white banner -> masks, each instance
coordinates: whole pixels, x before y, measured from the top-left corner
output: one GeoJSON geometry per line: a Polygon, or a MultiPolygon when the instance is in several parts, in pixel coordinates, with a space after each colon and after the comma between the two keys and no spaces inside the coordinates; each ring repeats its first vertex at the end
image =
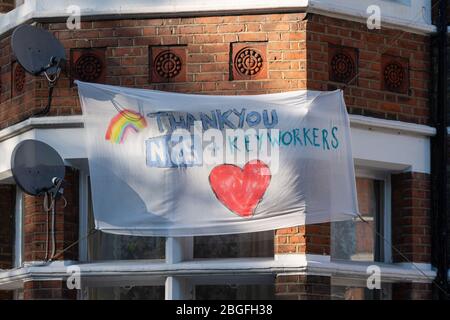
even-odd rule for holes
{"type": "Polygon", "coordinates": [[[351,219],[358,213],[348,114],[341,91],[326,92],[302,91],[250,96],[217,96],[171,93],[77,82],[84,118],[91,184],[93,206],[96,228],[105,232],[131,235],[176,236],[206,235],[253,232],[300,225],[351,219]]]}

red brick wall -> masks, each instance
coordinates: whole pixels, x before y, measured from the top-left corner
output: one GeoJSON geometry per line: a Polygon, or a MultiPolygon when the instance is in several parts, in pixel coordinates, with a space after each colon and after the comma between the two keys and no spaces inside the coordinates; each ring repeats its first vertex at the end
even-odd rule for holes
{"type": "Polygon", "coordinates": [[[429,37],[385,28],[378,30],[368,30],[365,24],[317,15],[313,15],[308,19],[307,30],[307,64],[308,76],[307,87],[311,89],[328,90],[342,87],[342,84],[330,83],[329,78],[328,52],[330,44],[349,47],[357,49],[359,57],[357,66],[359,70],[359,77],[345,89],[345,100],[350,113],[388,119],[427,124],[429,120],[429,110],[428,91],[430,79],[429,37]],[[409,59],[410,94],[400,94],[382,90],[382,83],[381,56],[384,53],[409,59]]]}
{"type": "Polygon", "coordinates": [[[24,300],[45,300],[50,299],[55,300],[72,300],[76,299],[77,295],[77,290],[71,290],[67,288],[66,281],[62,280],[49,280],[45,281],[26,281],[24,284],[24,300]]]}
{"type": "Polygon", "coordinates": [[[14,0],[1,0],[0,3],[0,11],[1,13],[5,13],[13,9],[14,9],[15,5],[14,0]]]}
{"type": "MultiPolygon", "coordinates": [[[[70,58],[70,48],[105,48],[106,82],[110,84],[184,92],[199,92],[211,94],[253,94],[309,88],[323,90],[333,89],[342,85],[329,80],[328,50],[331,45],[344,46],[357,50],[358,56],[355,62],[359,71],[357,81],[349,85],[344,92],[350,113],[418,123],[427,123],[429,119],[428,93],[429,79],[429,37],[385,28],[378,30],[368,30],[364,24],[312,14],[292,13],[284,14],[190,18],[144,19],[83,22],[81,30],[67,30],[65,23],[42,24],[43,28],[49,28],[63,43],[70,58]],[[268,75],[266,79],[230,81],[230,47],[233,42],[266,42],[267,48],[268,75]],[[151,84],[149,80],[149,46],[185,45],[187,51],[186,82],[151,84]],[[382,53],[400,57],[410,62],[407,71],[410,85],[409,92],[405,94],[395,93],[382,89],[382,53]]],[[[14,60],[10,48],[10,36],[0,40],[0,59],[2,88],[0,102],[0,129],[22,120],[46,104],[47,90],[45,82],[27,75],[24,92],[13,91],[11,65],[14,60]]],[[[71,87],[68,73],[61,78],[55,91],[52,114],[67,115],[80,113],[75,87],[71,87]]]]}
{"type": "Polygon", "coordinates": [[[275,290],[276,299],[289,300],[326,300],[330,299],[331,295],[330,277],[317,276],[313,275],[280,275],[276,277],[275,290]]]}
{"type": "MultiPolygon", "coordinates": [[[[392,234],[392,244],[404,255],[410,260],[416,262],[424,262],[429,263],[431,260],[431,232],[430,209],[430,177],[426,174],[409,172],[393,175],[391,180],[392,186],[392,223],[393,227],[392,234]]],[[[395,250],[392,251],[394,262],[408,262],[395,250]]]]}
{"type": "MultiPolygon", "coordinates": [[[[67,200],[67,206],[63,209],[63,199],[57,201],[55,230],[56,244],[56,254],[78,239],[78,218],[79,214],[78,187],[78,172],[72,169],[66,167],[66,175],[65,179],[70,185],[64,189],[64,196],[67,200]]],[[[46,222],[47,218],[43,205],[43,197],[37,197],[25,195],[24,202],[24,261],[36,261],[45,259],[46,233],[46,222]]],[[[71,249],[58,256],[57,260],[77,260],[78,256],[78,246],[73,246],[71,249]]],[[[49,253],[51,250],[51,239],[49,245],[49,253]]],[[[51,218],[49,218],[49,229],[51,225],[51,218]]]]}
{"type": "MultiPolygon", "coordinates": [[[[106,48],[105,56],[106,72],[105,82],[109,84],[182,92],[201,92],[215,94],[251,94],[301,89],[306,87],[305,20],[305,14],[235,16],[198,18],[147,19],[82,22],[82,30],[68,31],[65,23],[46,24],[41,26],[50,29],[65,47],[69,58],[71,48],[87,48],[91,47],[106,48]],[[268,78],[263,80],[242,81],[229,81],[230,43],[243,42],[261,42],[267,44],[268,78]],[[187,59],[187,77],[185,82],[153,84],[149,83],[149,46],[186,45],[188,54],[187,59]]],[[[3,84],[0,102],[0,129],[24,119],[34,112],[45,106],[47,95],[46,83],[27,75],[26,80],[26,89],[16,97],[11,80],[11,63],[14,59],[10,51],[10,36],[0,40],[1,79],[3,84]]],[[[70,78],[67,73],[61,77],[54,92],[52,115],[68,115],[81,113],[75,87],[70,85],[70,78]]]]}
{"type": "MultiPolygon", "coordinates": [[[[36,98],[36,85],[39,81],[29,75],[25,75],[25,80],[23,92],[17,94],[17,90],[13,95],[13,78],[12,73],[14,63],[12,63],[13,59],[10,50],[10,37],[7,37],[0,40],[0,69],[1,73],[0,80],[1,85],[0,100],[0,104],[1,108],[0,113],[0,128],[4,128],[26,119],[34,112],[38,110],[36,98]]],[[[42,99],[42,107],[44,103],[42,99]]]]}
{"type": "Polygon", "coordinates": [[[285,254],[289,253],[300,254],[309,254],[330,255],[330,223],[321,223],[323,224],[307,225],[276,230],[275,239],[275,254],[285,254]]]}

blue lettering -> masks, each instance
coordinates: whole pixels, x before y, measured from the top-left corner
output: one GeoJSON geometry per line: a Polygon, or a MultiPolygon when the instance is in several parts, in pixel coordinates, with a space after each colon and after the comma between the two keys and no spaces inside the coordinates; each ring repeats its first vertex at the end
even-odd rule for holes
{"type": "Polygon", "coordinates": [[[338,130],[338,128],[337,127],[333,127],[331,131],[332,135],[332,139],[331,143],[333,148],[336,149],[338,148],[339,144],[338,137],[337,139],[336,133],[338,130]]]}
{"type": "Polygon", "coordinates": [[[211,111],[211,117],[210,117],[204,113],[201,112],[200,114],[200,118],[202,122],[203,131],[204,130],[208,130],[209,127],[214,128],[218,128],[216,115],[214,111],[211,111]]]}
{"type": "Polygon", "coordinates": [[[150,139],[146,141],[146,162],[147,166],[154,167],[158,167],[163,168],[171,166],[169,153],[168,146],[167,142],[168,136],[159,137],[154,139],[150,139]]]}
{"type": "Polygon", "coordinates": [[[265,136],[261,133],[262,134],[257,134],[256,136],[258,143],[258,148],[261,149],[264,137],[265,136]]]}
{"type": "Polygon", "coordinates": [[[182,136],[165,135],[163,136],[149,139],[145,141],[146,149],[146,165],[150,167],[165,168],[201,166],[203,161],[202,156],[203,153],[201,144],[197,145],[195,143],[195,139],[193,135],[190,136],[190,144],[188,141],[184,141],[184,137],[182,136]]]}
{"type": "Polygon", "coordinates": [[[217,115],[218,119],[219,128],[222,130],[223,130],[225,125],[232,129],[236,129],[236,127],[233,123],[228,120],[228,116],[231,114],[232,110],[229,110],[223,113],[219,110],[216,110],[217,115]]]}
{"type": "Polygon", "coordinates": [[[310,138],[309,136],[310,130],[310,129],[303,128],[303,134],[304,140],[303,138],[304,142],[304,143],[306,147],[308,140],[310,144],[313,145],[313,143],[310,138]]]}
{"type": "Polygon", "coordinates": [[[320,144],[317,143],[318,133],[319,129],[317,128],[313,128],[313,143],[315,147],[320,147],[320,144]]]}
{"type": "Polygon", "coordinates": [[[187,113],[186,116],[187,128],[188,130],[195,125],[194,124],[194,123],[196,120],[195,116],[190,113],[187,113]]]}
{"type": "Polygon", "coordinates": [[[278,135],[278,139],[276,139],[272,138],[271,134],[269,131],[267,134],[268,139],[272,146],[276,145],[274,144],[279,145],[280,143],[280,138],[278,135]]]}
{"type": "Polygon", "coordinates": [[[178,121],[176,120],[174,115],[172,114],[168,114],[170,126],[172,131],[176,130],[178,128],[187,129],[186,124],[186,122],[183,116],[181,114],[178,121]]]}
{"type": "Polygon", "coordinates": [[[269,124],[268,116],[268,112],[269,111],[265,110],[263,112],[263,118],[264,126],[269,129],[275,127],[278,123],[278,117],[276,111],[277,110],[272,110],[271,113],[272,120],[269,124]]]}
{"type": "Polygon", "coordinates": [[[253,111],[249,113],[248,114],[246,118],[247,123],[250,127],[257,126],[261,121],[261,116],[258,112],[254,111],[253,111]]]}
{"type": "Polygon", "coordinates": [[[294,143],[295,146],[297,143],[297,141],[300,145],[304,145],[303,144],[299,136],[300,132],[300,130],[298,129],[293,129],[294,143]]]}
{"type": "Polygon", "coordinates": [[[288,145],[292,142],[293,138],[291,132],[289,131],[285,131],[287,132],[282,133],[282,142],[284,145],[288,145]],[[286,142],[285,138],[288,134],[289,138],[289,140],[290,141],[286,142]]]}
{"type": "Polygon", "coordinates": [[[233,149],[233,148],[239,151],[239,149],[237,145],[237,143],[238,137],[231,138],[233,137],[228,136],[228,140],[231,152],[233,149]]]}
{"type": "Polygon", "coordinates": [[[158,129],[160,132],[164,132],[164,129],[162,121],[161,116],[167,116],[167,112],[157,112],[155,113],[149,113],[148,112],[147,117],[151,118],[156,117],[158,128],[158,129]]]}
{"type": "Polygon", "coordinates": [[[250,152],[251,151],[249,147],[250,143],[250,137],[247,135],[245,135],[244,138],[245,148],[247,152],[250,152]]]}
{"type": "Polygon", "coordinates": [[[238,127],[241,128],[243,128],[245,117],[245,113],[246,109],[244,108],[243,108],[240,113],[238,110],[234,109],[233,108],[233,113],[237,115],[239,118],[239,123],[238,127]]]}
{"type": "Polygon", "coordinates": [[[322,132],[322,144],[324,151],[326,147],[327,150],[330,150],[330,147],[327,139],[328,137],[328,131],[325,129],[323,129],[322,132]]]}

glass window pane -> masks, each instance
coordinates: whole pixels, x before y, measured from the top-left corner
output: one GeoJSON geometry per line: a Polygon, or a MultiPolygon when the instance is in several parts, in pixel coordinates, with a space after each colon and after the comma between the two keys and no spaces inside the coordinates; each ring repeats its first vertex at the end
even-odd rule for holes
{"type": "Polygon", "coordinates": [[[104,287],[90,288],[88,289],[89,295],[89,300],[164,300],[165,296],[165,291],[164,286],[132,286],[128,287],[124,286],[125,287],[104,287]]]}
{"type": "Polygon", "coordinates": [[[89,261],[108,260],[127,260],[150,259],[164,259],[165,255],[165,245],[164,238],[149,237],[127,236],[108,234],[99,232],[91,236],[89,243],[89,261]]]}
{"type": "Polygon", "coordinates": [[[406,5],[410,6],[411,4],[411,0],[386,0],[392,2],[396,2],[406,5]]]}
{"type": "Polygon", "coordinates": [[[357,178],[356,181],[359,209],[361,215],[365,221],[361,221],[361,219],[357,218],[351,221],[333,222],[331,225],[331,257],[334,259],[360,261],[382,261],[383,253],[383,241],[379,239],[383,229],[382,192],[383,185],[382,181],[365,178],[357,178]]]}
{"type": "Polygon", "coordinates": [[[194,258],[227,258],[250,257],[273,257],[274,253],[274,231],[264,231],[266,232],[249,233],[215,236],[210,236],[194,237],[194,258]]]}

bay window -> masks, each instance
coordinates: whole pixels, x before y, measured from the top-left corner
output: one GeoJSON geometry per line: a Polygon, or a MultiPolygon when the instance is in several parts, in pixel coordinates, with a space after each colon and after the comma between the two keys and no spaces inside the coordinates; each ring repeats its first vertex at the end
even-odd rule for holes
{"type": "MultiPolygon", "coordinates": [[[[83,293],[83,298],[96,299],[164,299],[169,291],[173,297],[173,291],[182,290],[181,296],[190,299],[276,299],[276,273],[269,271],[265,274],[257,274],[237,272],[230,275],[211,275],[207,267],[202,267],[204,262],[219,264],[223,262],[239,264],[243,261],[274,261],[274,230],[261,232],[212,236],[201,236],[180,238],[180,244],[170,245],[164,237],[141,237],[116,235],[97,232],[89,238],[86,245],[87,261],[94,262],[102,262],[124,260],[128,263],[158,263],[161,267],[157,274],[159,280],[148,283],[148,279],[135,280],[122,275],[116,284],[101,279],[88,282],[83,293]],[[167,279],[173,279],[171,264],[183,261],[194,266],[196,273],[177,275],[178,284],[167,287],[167,279]]],[[[387,242],[390,236],[390,183],[389,174],[357,170],[356,183],[360,214],[364,221],[358,218],[351,221],[331,222],[331,261],[335,263],[362,262],[390,262],[390,251],[387,242]]],[[[367,290],[363,280],[356,282],[352,278],[340,277],[330,279],[330,298],[335,299],[384,299],[390,296],[390,283],[384,283],[381,290],[367,290]]],[[[88,178],[87,183],[87,231],[94,227],[91,197],[88,178]]]]}

